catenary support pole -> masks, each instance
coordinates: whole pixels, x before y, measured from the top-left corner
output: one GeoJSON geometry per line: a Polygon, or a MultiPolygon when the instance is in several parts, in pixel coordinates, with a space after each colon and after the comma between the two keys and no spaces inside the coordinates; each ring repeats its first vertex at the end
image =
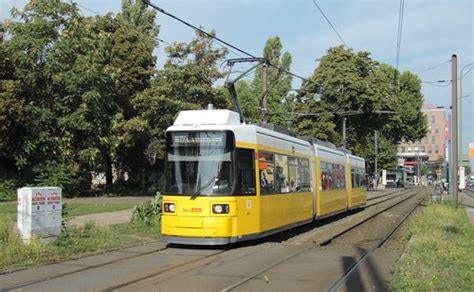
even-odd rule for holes
{"type": "Polygon", "coordinates": [[[379,132],[375,131],[374,136],[375,142],[374,140],[375,146],[374,144],[375,148],[374,150],[375,154],[374,169],[374,176],[375,180],[374,185],[374,189],[378,189],[378,152],[378,145],[377,141],[378,137],[378,133],[379,132]]]}
{"type": "Polygon", "coordinates": [[[347,117],[343,117],[343,135],[342,148],[345,149],[346,149],[346,121],[347,117]]]}
{"type": "Polygon", "coordinates": [[[269,122],[268,121],[268,65],[266,61],[263,65],[263,83],[262,94],[263,96],[262,101],[263,121],[265,123],[269,122]]]}
{"type": "Polygon", "coordinates": [[[458,137],[457,116],[457,68],[457,57],[454,53],[451,60],[452,76],[452,111],[451,122],[452,126],[451,145],[452,152],[451,165],[451,183],[450,185],[451,193],[455,202],[458,202],[458,156],[457,141],[458,137]]]}

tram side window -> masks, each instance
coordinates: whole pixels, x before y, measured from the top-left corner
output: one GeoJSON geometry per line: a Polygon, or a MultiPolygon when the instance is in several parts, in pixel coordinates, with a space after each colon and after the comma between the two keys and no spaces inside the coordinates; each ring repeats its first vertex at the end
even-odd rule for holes
{"type": "Polygon", "coordinates": [[[346,187],[345,176],[345,166],[343,165],[335,165],[336,167],[337,175],[336,184],[336,188],[341,189],[346,187]]]}
{"type": "Polygon", "coordinates": [[[249,149],[237,149],[237,157],[239,172],[239,176],[240,184],[239,182],[240,190],[240,194],[254,195],[256,194],[255,183],[255,179],[254,156],[254,151],[249,149]]]}
{"type": "Polygon", "coordinates": [[[266,152],[259,152],[259,163],[260,185],[260,190],[262,194],[271,194],[275,192],[274,181],[275,172],[274,171],[274,154],[266,152]]]}
{"type": "Polygon", "coordinates": [[[366,176],[365,174],[365,170],[362,168],[358,168],[354,167],[356,168],[352,168],[351,172],[352,178],[352,187],[355,188],[365,187],[367,184],[366,176]]]}
{"type": "Polygon", "coordinates": [[[351,172],[352,188],[358,188],[360,185],[360,180],[357,168],[353,168],[352,167],[351,172]]]}
{"type": "Polygon", "coordinates": [[[334,163],[320,162],[321,176],[321,190],[340,189],[345,188],[345,168],[343,165],[333,164],[334,163]]]}
{"type": "Polygon", "coordinates": [[[332,182],[332,178],[331,173],[329,167],[330,164],[323,162],[320,163],[321,175],[321,186],[322,190],[328,190],[331,188],[332,182]]]}
{"type": "Polygon", "coordinates": [[[298,158],[292,157],[288,157],[288,172],[290,192],[297,192],[301,190],[301,180],[298,165],[298,158]]]}
{"type": "Polygon", "coordinates": [[[265,152],[259,152],[260,189],[262,194],[280,194],[310,191],[311,186],[310,179],[310,175],[309,160],[290,156],[265,152]]]}
{"type": "Polygon", "coordinates": [[[365,169],[361,168],[360,170],[361,180],[361,187],[367,187],[368,183],[367,176],[365,172],[365,169]]]}
{"type": "Polygon", "coordinates": [[[289,193],[290,191],[290,187],[288,179],[289,178],[288,173],[288,157],[284,155],[275,154],[275,165],[276,169],[275,186],[275,191],[278,193],[289,193]]]}
{"type": "Polygon", "coordinates": [[[366,177],[365,169],[361,168],[358,168],[359,172],[359,178],[360,184],[359,182],[359,187],[366,187],[367,185],[367,175],[366,177]]]}
{"type": "Polygon", "coordinates": [[[310,186],[311,188],[310,181],[310,176],[309,161],[306,159],[299,159],[299,170],[300,184],[299,182],[300,191],[307,192],[305,191],[310,191],[310,186]]]}

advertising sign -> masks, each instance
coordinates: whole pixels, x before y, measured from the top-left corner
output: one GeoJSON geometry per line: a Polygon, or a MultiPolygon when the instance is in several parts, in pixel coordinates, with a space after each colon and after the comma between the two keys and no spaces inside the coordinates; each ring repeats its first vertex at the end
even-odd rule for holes
{"type": "Polygon", "coordinates": [[[470,159],[474,159],[474,143],[470,143],[469,146],[469,157],[470,159]]]}
{"type": "Polygon", "coordinates": [[[459,189],[461,190],[465,189],[465,184],[466,180],[465,175],[465,168],[461,166],[458,171],[459,179],[459,189]]]}

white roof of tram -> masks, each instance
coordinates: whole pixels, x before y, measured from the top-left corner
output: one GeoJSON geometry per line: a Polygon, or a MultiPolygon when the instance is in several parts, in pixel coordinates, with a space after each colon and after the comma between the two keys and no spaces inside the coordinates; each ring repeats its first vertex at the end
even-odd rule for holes
{"type": "Polygon", "coordinates": [[[203,125],[240,125],[240,118],[238,113],[228,110],[189,110],[185,111],[181,111],[175,121],[173,125],[176,126],[193,126],[197,127],[203,125]]]}
{"type": "Polygon", "coordinates": [[[324,161],[329,161],[341,163],[345,163],[348,157],[351,162],[359,167],[365,167],[364,159],[350,154],[347,154],[337,149],[316,143],[311,145],[308,141],[256,125],[240,123],[240,117],[238,113],[230,110],[222,109],[194,110],[181,111],[178,115],[173,125],[168,128],[168,131],[192,131],[200,130],[204,131],[211,130],[231,130],[235,133],[237,141],[249,143],[257,143],[269,146],[290,150],[295,150],[300,153],[308,153],[310,146],[316,154],[324,161]],[[279,139],[278,143],[272,139],[279,139]]]}

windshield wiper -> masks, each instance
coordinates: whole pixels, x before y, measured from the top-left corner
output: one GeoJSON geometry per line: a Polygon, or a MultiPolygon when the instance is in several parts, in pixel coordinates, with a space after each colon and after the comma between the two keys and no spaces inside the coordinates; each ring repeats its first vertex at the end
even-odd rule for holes
{"type": "Polygon", "coordinates": [[[200,195],[201,191],[202,191],[206,188],[210,186],[212,182],[215,182],[215,180],[217,177],[218,176],[214,176],[210,178],[204,185],[194,192],[190,198],[192,200],[193,200],[200,195]]]}

